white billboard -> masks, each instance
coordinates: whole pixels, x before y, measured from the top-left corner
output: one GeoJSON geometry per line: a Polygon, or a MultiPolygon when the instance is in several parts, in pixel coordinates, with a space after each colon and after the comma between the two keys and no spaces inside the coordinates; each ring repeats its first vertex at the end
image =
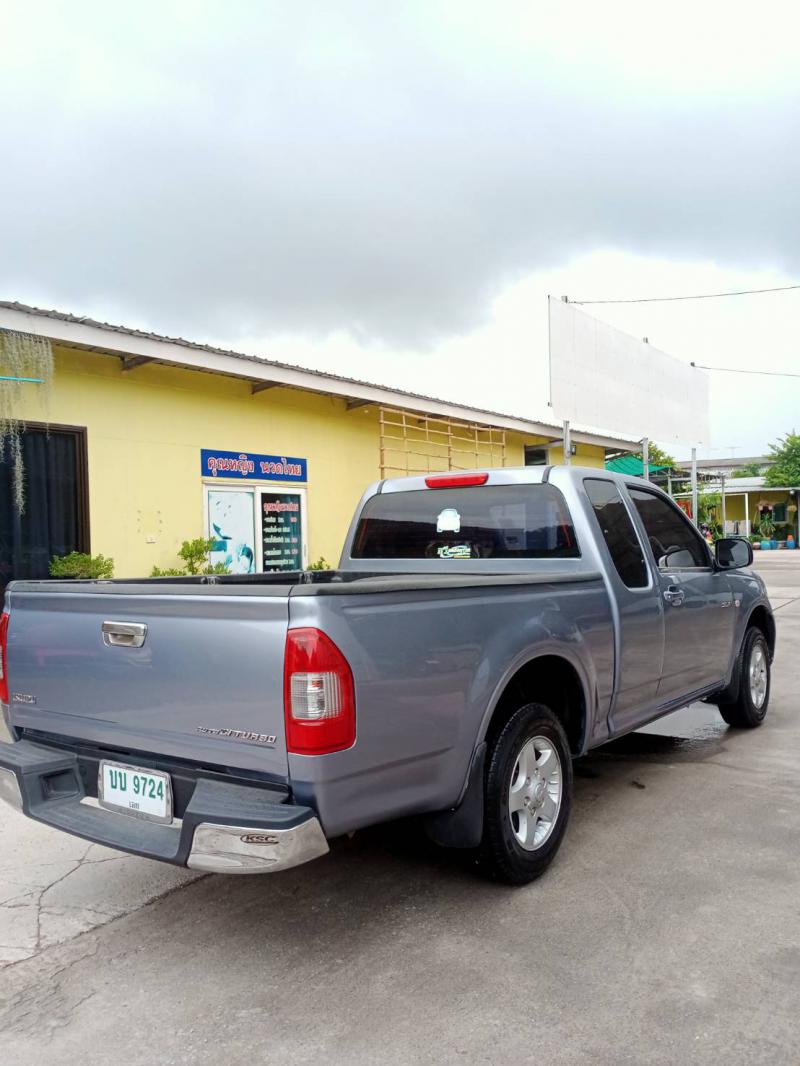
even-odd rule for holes
{"type": "Polygon", "coordinates": [[[709,443],[709,392],[707,375],[644,341],[628,335],[594,318],[568,302],[550,296],[549,309],[551,400],[554,415],[560,421],[567,420],[573,425],[638,439],[645,437],[663,443],[678,443],[688,446],[709,443]]]}

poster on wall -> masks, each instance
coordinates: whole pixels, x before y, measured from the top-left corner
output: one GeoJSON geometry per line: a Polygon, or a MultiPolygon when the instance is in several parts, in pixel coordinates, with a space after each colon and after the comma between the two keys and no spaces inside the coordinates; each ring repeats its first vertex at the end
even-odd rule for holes
{"type": "Polygon", "coordinates": [[[208,519],[208,535],[213,542],[210,557],[211,564],[224,563],[230,573],[242,574],[255,573],[255,542],[253,517],[254,497],[253,491],[209,489],[207,495],[208,519]]]}
{"type": "Polygon", "coordinates": [[[260,491],[259,495],[261,522],[261,534],[264,572],[294,570],[303,569],[303,518],[300,494],[280,492],[260,491]]]}

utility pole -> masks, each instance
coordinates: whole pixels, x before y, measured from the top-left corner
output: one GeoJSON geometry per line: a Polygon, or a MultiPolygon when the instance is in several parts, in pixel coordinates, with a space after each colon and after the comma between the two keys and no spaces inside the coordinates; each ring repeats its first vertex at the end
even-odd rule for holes
{"type": "Polygon", "coordinates": [[[694,446],[691,450],[691,482],[692,504],[692,520],[695,526],[699,528],[698,513],[698,496],[697,473],[697,450],[694,446]]]}
{"type": "Polygon", "coordinates": [[[567,466],[571,465],[571,442],[570,423],[566,419],[563,423],[563,446],[564,462],[567,466]]]}
{"type": "Polygon", "coordinates": [[[649,440],[646,436],[641,442],[642,452],[643,477],[646,481],[650,481],[649,474],[649,440]]]}

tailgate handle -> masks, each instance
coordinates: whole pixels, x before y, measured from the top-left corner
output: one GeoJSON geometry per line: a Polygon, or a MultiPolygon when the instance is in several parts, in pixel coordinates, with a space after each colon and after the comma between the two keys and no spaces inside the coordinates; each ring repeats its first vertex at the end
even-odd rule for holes
{"type": "Polygon", "coordinates": [[[145,641],[147,630],[147,625],[143,623],[138,623],[115,621],[103,621],[102,626],[103,641],[108,646],[118,646],[134,648],[142,647],[145,641]]]}

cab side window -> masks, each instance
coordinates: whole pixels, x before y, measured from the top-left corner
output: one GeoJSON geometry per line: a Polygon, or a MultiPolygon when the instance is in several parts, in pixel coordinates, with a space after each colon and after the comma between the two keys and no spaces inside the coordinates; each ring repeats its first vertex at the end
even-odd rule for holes
{"type": "Polygon", "coordinates": [[[611,481],[600,479],[584,479],[584,487],[591,504],[601,532],[620,578],[628,588],[645,588],[648,584],[647,567],[641,546],[632,521],[616,485],[611,481]]]}
{"type": "Polygon", "coordinates": [[[706,543],[679,509],[658,495],[639,488],[629,487],[628,491],[644,526],[654,556],[659,569],[675,569],[706,568],[711,565],[711,557],[706,543]]]}

